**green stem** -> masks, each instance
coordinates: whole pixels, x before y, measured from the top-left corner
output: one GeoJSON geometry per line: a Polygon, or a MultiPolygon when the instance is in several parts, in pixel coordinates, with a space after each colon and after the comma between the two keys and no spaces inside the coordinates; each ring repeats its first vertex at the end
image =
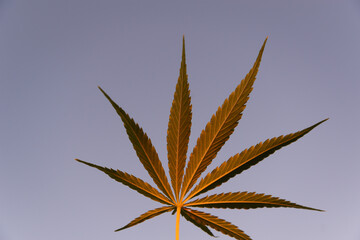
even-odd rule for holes
{"type": "Polygon", "coordinates": [[[181,207],[179,206],[177,206],[176,221],[176,240],[179,240],[179,231],[180,217],[181,207]]]}

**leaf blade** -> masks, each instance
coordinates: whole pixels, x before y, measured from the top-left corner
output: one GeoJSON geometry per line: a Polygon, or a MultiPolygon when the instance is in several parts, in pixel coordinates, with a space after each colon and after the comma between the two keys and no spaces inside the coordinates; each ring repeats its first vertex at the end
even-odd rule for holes
{"type": "Polygon", "coordinates": [[[242,116],[242,113],[246,106],[246,103],[249,98],[249,95],[252,90],[252,86],[256,78],[262,55],[267,39],[266,38],[255,62],[252,68],[246,76],[236,88],[218,109],[204,129],[197,141],[196,145],[191,153],[189,162],[185,173],[182,190],[182,198],[184,197],[207,167],[216,156],[218,152],[228,139],[234,130],[242,116]]]}
{"type": "Polygon", "coordinates": [[[208,191],[219,186],[227,181],[231,178],[261,161],[262,160],[281,148],[294,142],[306,134],[319,125],[327,120],[327,118],[307,128],[297,132],[283,136],[281,136],[266,140],[265,142],[261,142],[256,145],[244,150],[239,154],[235,155],[208,174],[204,177],[188,196],[186,201],[200,194],[208,191]]]}
{"type": "Polygon", "coordinates": [[[175,194],[175,198],[178,200],[180,190],[186,161],[186,157],[190,133],[192,115],[191,108],[192,110],[187,72],[186,71],[185,44],[184,36],[183,39],[183,43],[182,58],[179,77],[174,95],[174,99],[171,107],[169,120],[167,134],[168,163],[171,182],[175,194]]]}
{"type": "Polygon", "coordinates": [[[185,204],[186,207],[193,207],[216,208],[246,209],[259,208],[268,207],[266,208],[279,207],[296,208],[309,210],[322,211],[322,210],[317,209],[304,206],[282,199],[268,195],[262,194],[258,194],[254,192],[237,192],[233,193],[226,193],[216,194],[204,197],[185,204]]]}
{"type": "Polygon", "coordinates": [[[125,229],[136,225],[145,221],[161,214],[172,210],[174,208],[172,207],[162,207],[158,208],[151,210],[148,211],[136,218],[129,223],[123,227],[116,230],[115,231],[115,232],[120,231],[125,229]]]}
{"type": "Polygon", "coordinates": [[[239,240],[250,240],[252,239],[241,230],[239,229],[234,225],[229,222],[228,222],[213,215],[199,211],[187,208],[183,208],[192,219],[193,217],[197,221],[201,222],[201,224],[206,225],[231,237],[235,238],[239,240]]]}
{"type": "Polygon", "coordinates": [[[120,107],[110,98],[104,90],[99,87],[100,90],[108,100],[116,111],[122,120],[127,133],[130,140],[134,148],[139,159],[154,181],[161,191],[168,197],[174,201],[174,197],[161,162],[155,149],[147,135],[137,123],[120,107]]]}
{"type": "Polygon", "coordinates": [[[216,237],[205,225],[201,224],[201,222],[196,218],[191,218],[187,212],[182,209],[181,211],[181,215],[188,221],[195,225],[195,226],[199,228],[203,231],[209,235],[213,237],[216,237]]]}
{"type": "Polygon", "coordinates": [[[170,200],[156,189],[149,184],[139,178],[136,177],[125,172],[119,171],[121,170],[116,170],[103,167],[90,163],[83,161],[79,159],[74,159],[77,161],[89,166],[97,169],[103,172],[109,176],[111,178],[127,186],[145,196],[151,199],[164,204],[172,204],[170,200]]]}

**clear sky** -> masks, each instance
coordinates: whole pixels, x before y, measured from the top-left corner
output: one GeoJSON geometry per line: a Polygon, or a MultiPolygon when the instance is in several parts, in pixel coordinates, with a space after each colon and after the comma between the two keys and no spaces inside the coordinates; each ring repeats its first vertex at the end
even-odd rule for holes
{"type": "MultiPolygon", "coordinates": [[[[283,149],[210,193],[237,191],[252,191],[274,195],[303,205],[327,210],[323,213],[294,209],[215,210],[210,212],[235,224],[255,240],[345,239],[360,240],[360,192],[358,188],[360,177],[359,147],[360,95],[359,73],[360,63],[360,4],[359,0],[244,1],[141,1],[95,0],[0,0],[0,190],[0,240],[82,240],[149,239],[166,240],[175,238],[175,217],[168,213],[121,232],[113,232],[144,212],[160,205],[108,177],[99,171],[74,161],[78,158],[101,165],[125,171],[153,183],[138,160],[119,118],[98,89],[98,84],[143,127],[152,140],[166,169],[166,132],[171,103],[180,66],[182,34],[185,34],[188,71],[193,108],[193,122],[189,148],[191,152],[198,136],[217,108],[242,79],[251,67],[265,38],[269,36],[257,80],[246,109],[237,129],[210,166],[209,171],[241,150],[266,139],[303,129],[329,116],[329,120],[298,141],[283,149]]],[[[211,239],[206,234],[183,219],[180,226],[180,239],[211,239]]],[[[222,240],[230,237],[214,231],[222,240]]]]}

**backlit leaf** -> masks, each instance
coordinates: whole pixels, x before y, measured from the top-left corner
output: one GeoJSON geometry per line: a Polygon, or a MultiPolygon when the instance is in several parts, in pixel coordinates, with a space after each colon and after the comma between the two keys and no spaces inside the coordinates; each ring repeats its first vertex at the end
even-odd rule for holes
{"type": "Polygon", "coordinates": [[[195,200],[184,205],[187,207],[196,207],[217,208],[246,209],[259,208],[268,207],[266,208],[279,207],[283,207],[304,209],[320,211],[320,210],[303,206],[290,202],[286,200],[270,196],[272,195],[259,194],[252,192],[251,193],[245,192],[237,192],[233,193],[224,193],[207,196],[203,198],[195,200]]]}
{"type": "Polygon", "coordinates": [[[163,204],[172,204],[170,200],[153,187],[149,184],[138,178],[125,172],[118,170],[109,169],[77,159],[74,159],[89,166],[96,168],[101,171],[108,175],[110,177],[119,182],[120,182],[134,190],[135,190],[143,195],[163,204]]]}
{"type": "Polygon", "coordinates": [[[125,226],[119,229],[118,229],[114,231],[120,231],[138,224],[143,222],[149,219],[159,215],[166,212],[170,211],[174,208],[170,206],[168,207],[162,207],[151,210],[143,214],[136,218],[125,226]]]}
{"type": "Polygon", "coordinates": [[[241,230],[239,229],[234,225],[224,220],[210,214],[195,210],[194,210],[187,208],[183,208],[183,210],[187,213],[189,217],[202,224],[202,225],[206,225],[212,228],[225,234],[240,240],[250,240],[252,239],[241,230]]]}
{"type": "Polygon", "coordinates": [[[149,138],[148,137],[134,120],[121,108],[116,104],[99,86],[99,88],[112,105],[122,120],[126,129],[129,138],[132,143],[138,157],[145,168],[156,184],[163,193],[171,199],[173,200],[174,198],[162,164],[159,159],[158,155],[149,138]]]}
{"type": "Polygon", "coordinates": [[[183,38],[183,48],[181,65],[179,78],[176,86],[176,90],[174,94],[174,98],[170,112],[169,122],[168,126],[167,137],[168,163],[172,186],[174,190],[176,199],[178,199],[184,172],[190,132],[192,115],[191,108],[191,101],[189,87],[186,70],[185,47],[185,41],[183,38]]]}
{"type": "Polygon", "coordinates": [[[202,230],[208,234],[213,237],[215,237],[211,231],[204,225],[198,220],[198,218],[193,217],[193,218],[188,215],[187,211],[185,211],[182,209],[181,211],[181,215],[188,221],[192,223],[197,227],[198,227],[202,230]]]}
{"type": "Polygon", "coordinates": [[[117,181],[122,183],[145,196],[166,205],[165,206],[148,211],[116,231],[122,230],[133,226],[166,212],[176,213],[176,239],[179,240],[179,233],[180,215],[193,224],[211,236],[215,237],[208,227],[212,228],[235,239],[244,240],[251,240],[251,238],[231,223],[210,214],[191,209],[192,207],[213,208],[245,209],[283,207],[323,211],[307,207],[268,195],[251,192],[233,192],[216,194],[190,201],[194,197],[206,192],[226,182],[231,178],[261,161],[278,150],[302,137],[327,119],[301,131],[283,136],[276,137],[257,144],[233,156],[209,173],[196,184],[201,175],[211,163],[233,132],[242,116],[254,84],[257,75],[267,38],[264,42],[250,71],[218,109],[202,131],[190,156],[188,164],[185,170],[192,117],[192,110],[185,54],[185,41],[183,37],[182,59],[178,79],[170,112],[167,134],[168,165],[171,182],[171,188],[159,157],[155,149],[147,135],[138,124],[99,87],[101,91],[109,101],[119,115],[139,159],[161,192],[139,178],[124,172],[103,167],[80,160],[76,160],[87,165],[98,169],[117,181]]]}
{"type": "Polygon", "coordinates": [[[256,164],[273,153],[281,148],[294,142],[309,132],[314,128],[328,119],[326,119],[314,125],[301,131],[283,136],[278,137],[266,140],[265,142],[261,142],[256,145],[244,150],[239,154],[237,154],[216,168],[210,173],[206,175],[187,197],[187,201],[193,197],[210,190],[220,185],[236,175],[256,164]]]}
{"type": "Polygon", "coordinates": [[[182,198],[184,197],[207,167],[216,156],[218,152],[228,139],[233,132],[239,121],[242,116],[242,113],[246,106],[246,103],[249,98],[250,93],[257,74],[261,59],[267,39],[266,39],[263,44],[258,56],[251,70],[236,88],[218,109],[204,129],[197,141],[196,145],[191,153],[189,162],[187,166],[182,189],[182,198]]]}

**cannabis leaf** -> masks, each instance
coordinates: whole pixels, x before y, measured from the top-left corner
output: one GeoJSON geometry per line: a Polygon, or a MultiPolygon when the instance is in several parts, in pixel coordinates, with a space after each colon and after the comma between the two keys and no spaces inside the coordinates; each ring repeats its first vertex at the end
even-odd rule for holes
{"type": "Polygon", "coordinates": [[[241,118],[256,78],[267,39],[263,43],[257,58],[251,70],[218,109],[201,133],[191,154],[186,169],[185,169],[192,117],[192,107],[186,66],[185,49],[185,42],[183,37],[183,45],[180,72],[171,108],[167,133],[168,166],[171,182],[171,187],[161,162],[155,149],[146,133],[124,110],[115,103],[103,89],[99,88],[114,108],[121,119],[131,142],[139,159],[159,189],[159,191],[148,183],[128,173],[103,167],[77,159],[76,160],[103,172],[110,177],[149,198],[165,205],[165,206],[150,210],[141,215],[123,227],[115,231],[119,231],[133,226],[166,212],[176,212],[176,239],[179,240],[179,229],[180,215],[211,236],[215,237],[208,227],[212,228],[236,239],[243,240],[250,240],[251,238],[231,223],[210,214],[192,209],[193,207],[243,209],[283,207],[322,211],[317,209],[303,206],[292,202],[269,195],[245,192],[233,192],[210,195],[190,201],[195,197],[219,186],[233,177],[261,161],[281,148],[294,142],[328,119],[326,119],[300,131],[282,136],[271,138],[257,144],[231,157],[213,170],[204,177],[195,185],[201,175],[211,163],[225,143],[230,137],[241,118]]]}

